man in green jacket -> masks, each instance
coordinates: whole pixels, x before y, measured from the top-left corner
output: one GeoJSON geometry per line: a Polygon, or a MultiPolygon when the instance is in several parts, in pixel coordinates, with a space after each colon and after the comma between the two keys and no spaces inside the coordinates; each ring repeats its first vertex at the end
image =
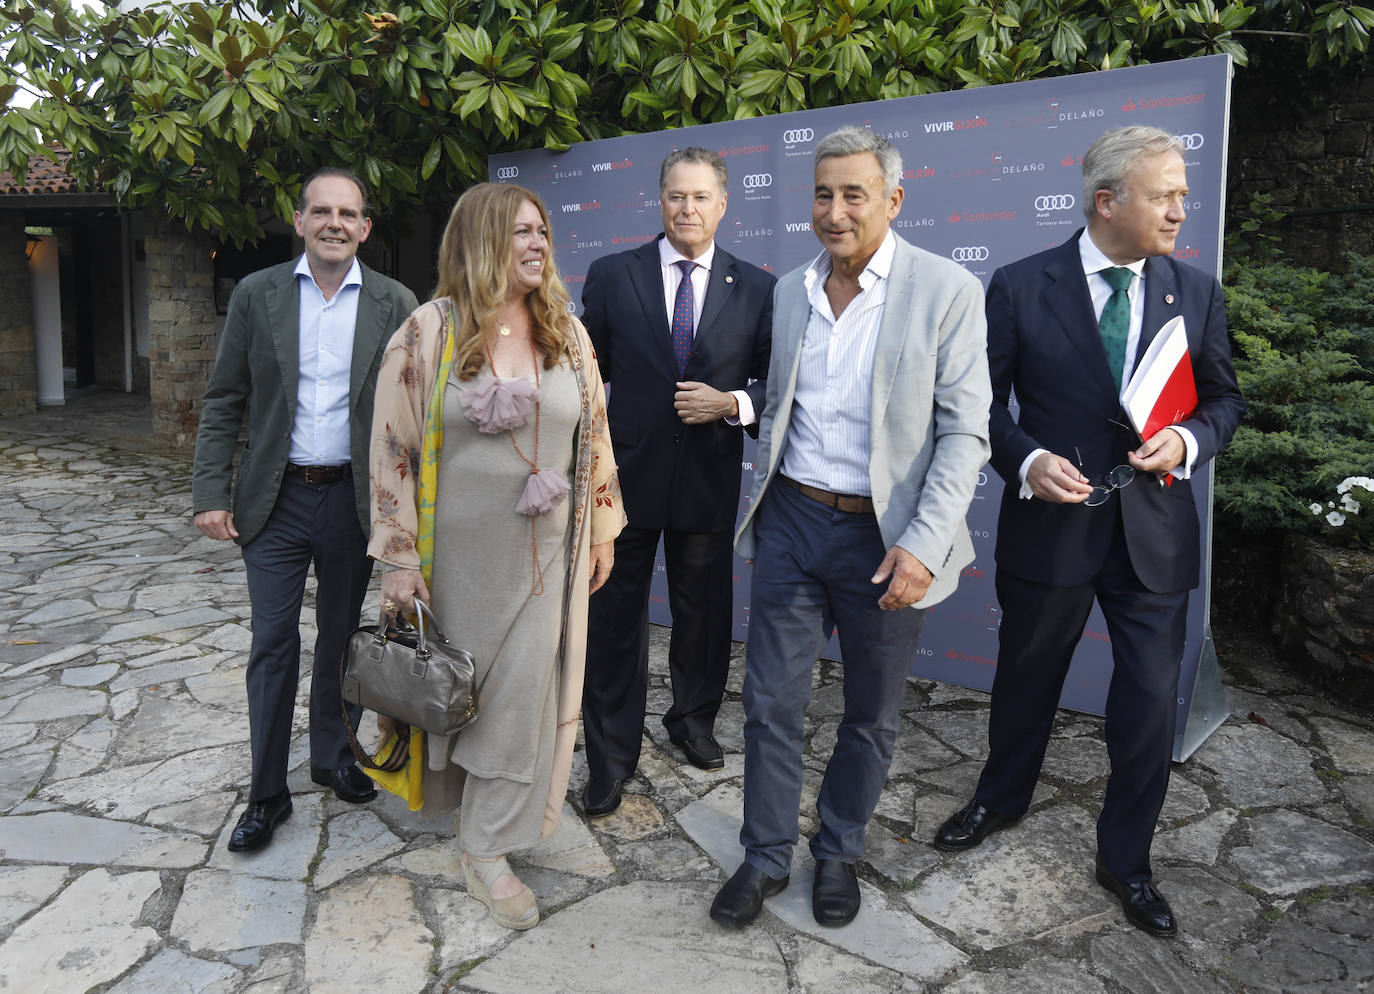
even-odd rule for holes
{"type": "Polygon", "coordinates": [[[342,716],[339,668],[348,635],[357,622],[372,569],[365,549],[370,520],[368,458],[376,375],[387,340],[418,303],[408,288],[359,264],[355,254],[371,230],[366,187],[346,169],[322,169],[303,184],[293,224],[306,249],[300,258],[247,276],[234,290],[202,408],[193,475],[194,524],[207,536],[240,544],[246,569],[253,633],[246,675],[253,775],[247,804],[228,842],[231,852],[261,849],[292,811],[286,776],[300,657],[299,622],[307,573],[313,560],[317,581],[317,627],[310,709],[311,778],[353,804],[371,800],[377,789],[354,762],[342,716]],[[246,421],[246,440],[235,477],[233,452],[246,421]]]}

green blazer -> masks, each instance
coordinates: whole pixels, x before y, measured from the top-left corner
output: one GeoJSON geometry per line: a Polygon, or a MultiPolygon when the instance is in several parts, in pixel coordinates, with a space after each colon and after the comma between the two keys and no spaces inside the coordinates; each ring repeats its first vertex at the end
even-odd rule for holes
{"type": "MultiPolygon", "coordinates": [[[[209,510],[231,510],[241,546],[257,537],[274,507],[288,459],[296,408],[299,373],[299,292],[293,260],[249,275],[235,287],[201,410],[193,470],[193,513],[209,510]],[[233,465],[235,447],[246,419],[246,441],[235,476],[233,465]]],[[[417,304],[414,294],[401,284],[362,265],[362,285],[358,302],[350,375],[350,433],[353,480],[359,522],[365,536],[370,532],[369,453],[377,372],[386,343],[417,304]]]]}

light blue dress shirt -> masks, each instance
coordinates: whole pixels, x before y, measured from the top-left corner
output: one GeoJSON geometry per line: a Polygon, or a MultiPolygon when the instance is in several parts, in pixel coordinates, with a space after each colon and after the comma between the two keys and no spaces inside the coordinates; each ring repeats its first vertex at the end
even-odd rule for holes
{"type": "Polygon", "coordinates": [[[361,268],[356,258],[337,292],[328,301],[312,275],[306,257],[302,255],[295,269],[299,291],[299,374],[295,423],[292,432],[289,461],[302,465],[342,465],[351,462],[349,413],[351,360],[359,296],[362,287],[361,268]]]}

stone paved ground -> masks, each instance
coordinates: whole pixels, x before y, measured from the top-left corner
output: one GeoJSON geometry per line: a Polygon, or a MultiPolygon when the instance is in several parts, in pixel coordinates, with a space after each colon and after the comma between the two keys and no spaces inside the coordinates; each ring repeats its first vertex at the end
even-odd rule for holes
{"type": "MultiPolygon", "coordinates": [[[[1102,722],[1062,713],[1033,809],[1022,823],[961,858],[938,854],[926,843],[938,822],[969,795],[984,747],[987,695],[929,681],[910,681],[901,743],[861,869],[864,909],[849,928],[822,931],[809,918],[807,857],[753,928],[727,933],[706,916],[711,893],[739,859],[741,744],[738,664],[719,727],[727,766],[710,775],[684,765],[651,719],[643,763],[620,812],[588,823],[569,807],[558,835],[514,861],[542,899],[546,922],[522,935],[497,927],[459,883],[451,823],[419,821],[392,798],[355,808],[312,787],[302,734],[293,753],[294,814],[264,853],[231,857],[223,844],[246,796],[247,732],[242,669],[249,637],[243,572],[235,548],[201,538],[190,524],[187,463],[158,453],[146,436],[147,410],[128,397],[93,395],[64,410],[0,422],[0,818],[0,990],[29,994],[349,992],[797,992],[995,994],[1374,991],[1374,724],[1262,662],[1224,656],[1232,718],[1174,775],[1155,848],[1158,879],[1183,922],[1179,940],[1157,941],[1134,930],[1092,878],[1092,825],[1104,778],[1102,722]]],[[[813,800],[841,707],[837,669],[820,666],[809,721],[807,805],[813,800]]],[[[663,631],[656,631],[651,711],[666,705],[663,631]]]]}

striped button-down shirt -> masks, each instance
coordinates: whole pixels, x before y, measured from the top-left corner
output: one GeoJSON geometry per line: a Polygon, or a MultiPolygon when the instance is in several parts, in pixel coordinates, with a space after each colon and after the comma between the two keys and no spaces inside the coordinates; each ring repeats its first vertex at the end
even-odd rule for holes
{"type": "Polygon", "coordinates": [[[895,252],[895,238],[890,231],[859,277],[861,290],[836,319],[824,288],[832,267],[829,253],[822,251],[805,271],[804,282],[811,309],[802,344],[800,363],[781,471],[796,481],[839,493],[870,496],[869,468],[872,377],[875,349],[884,309],[888,279],[895,252]]]}
{"type": "Polygon", "coordinates": [[[311,272],[306,258],[303,254],[295,269],[299,291],[299,376],[295,419],[292,431],[289,460],[300,465],[341,465],[351,460],[349,410],[351,359],[359,296],[362,284],[360,266],[356,259],[337,292],[327,302],[311,272]]]}

